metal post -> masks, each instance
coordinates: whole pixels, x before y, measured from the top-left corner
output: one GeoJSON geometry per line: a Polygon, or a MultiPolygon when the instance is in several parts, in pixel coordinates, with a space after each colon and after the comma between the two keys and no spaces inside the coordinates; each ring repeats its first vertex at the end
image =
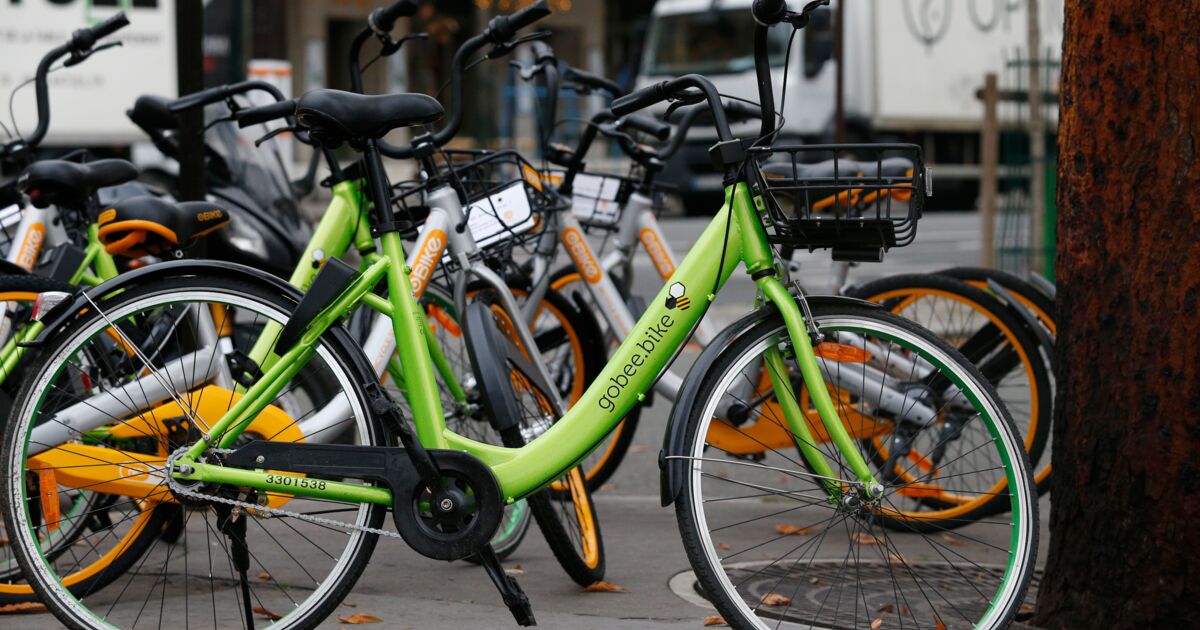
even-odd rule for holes
{"type": "MultiPolygon", "coordinates": [[[[203,0],[176,0],[175,24],[177,56],[178,94],[183,95],[204,89],[203,56],[202,44],[203,34],[203,0]]],[[[179,190],[182,200],[203,200],[205,196],[204,155],[203,137],[204,115],[202,107],[181,113],[179,117],[178,141],[179,145],[179,190]]]]}
{"type": "Polygon", "coordinates": [[[984,87],[980,93],[984,108],[984,114],[980,145],[980,205],[981,235],[982,243],[980,264],[986,268],[992,268],[996,265],[995,252],[995,220],[998,188],[999,128],[997,113],[999,95],[997,74],[988,72],[985,77],[984,87]]]}
{"type": "Polygon", "coordinates": [[[845,143],[844,79],[844,12],[845,0],[839,0],[836,6],[834,18],[834,32],[833,53],[836,65],[835,106],[835,143],[845,143]]]}
{"type": "Polygon", "coordinates": [[[1027,45],[1028,49],[1029,107],[1028,131],[1030,139],[1030,253],[1030,269],[1041,271],[1043,266],[1045,235],[1044,237],[1045,205],[1045,137],[1043,115],[1043,92],[1040,63],[1040,17],[1038,0],[1028,0],[1027,45]]]}

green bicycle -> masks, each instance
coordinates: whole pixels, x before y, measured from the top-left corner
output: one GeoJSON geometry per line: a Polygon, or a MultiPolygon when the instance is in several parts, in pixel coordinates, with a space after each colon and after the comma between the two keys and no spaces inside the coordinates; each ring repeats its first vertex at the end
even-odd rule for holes
{"type": "MultiPolygon", "coordinates": [[[[519,623],[532,623],[532,611],[515,581],[503,574],[487,546],[505,503],[530,495],[577,465],[634,406],[667,366],[724,282],[744,263],[765,303],[721,333],[687,374],[662,453],[664,503],[673,503],[698,589],[735,628],[793,625],[869,626],[876,617],[929,626],[1003,628],[1022,603],[1036,557],[1037,505],[1021,439],[986,380],[961,356],[927,332],[876,307],[842,298],[809,298],[790,292],[771,245],[786,239],[808,247],[901,245],[915,227],[921,200],[922,168],[912,178],[817,182],[819,188],[905,187],[913,192],[907,215],[849,224],[799,208],[785,216],[756,167],[771,149],[744,146],[730,135],[715,88],[703,77],[690,75],[634,93],[613,105],[619,115],[669,99],[703,99],[711,106],[720,141],[712,151],[725,168],[726,202],[593,384],[558,422],[520,449],[481,444],[447,429],[427,340],[424,313],[414,298],[376,141],[387,130],[430,117],[437,103],[417,95],[370,97],[323,91],[300,99],[297,116],[322,143],[348,142],[362,152],[383,256],[358,275],[327,263],[304,296],[258,272],[219,263],[170,263],[141,270],[83,294],[45,315],[36,368],[18,396],[1,454],[10,542],[27,577],[55,615],[70,627],[207,626],[268,621],[272,627],[312,627],[330,614],[363,572],[379,537],[398,537],[427,558],[452,559],[479,554],[519,623]],[[180,537],[155,544],[120,583],[100,593],[79,596],[62,584],[71,559],[45,557],[40,539],[56,522],[45,509],[62,489],[86,485],[134,501],[157,500],[185,511],[180,537]],[[219,415],[205,415],[204,356],[182,352],[200,331],[178,314],[216,304],[232,317],[283,326],[277,360],[219,415]],[[247,439],[301,369],[335,382],[349,410],[349,443],[313,444],[247,439]],[[359,303],[391,316],[411,420],[400,415],[356,345],[336,322],[359,303]],[[762,460],[722,456],[710,433],[730,400],[788,428],[794,449],[771,449],[762,460]],[[115,356],[110,331],[178,322],[175,354],[115,356]],[[97,429],[136,426],[155,432],[169,420],[183,428],[172,451],[151,456],[93,436],[97,429]],[[924,519],[948,511],[973,522],[949,539],[924,519]],[[977,518],[995,496],[1011,505],[1003,517],[977,518]],[[386,300],[371,291],[382,281],[388,288],[386,300]]],[[[462,318],[474,333],[476,369],[489,370],[498,388],[523,389],[521,362],[487,305],[477,301],[462,318]]],[[[802,26],[807,13],[789,14],[780,1],[755,6],[756,53],[764,52],[768,24],[802,26]]],[[[764,138],[773,131],[769,70],[758,53],[764,108],[764,138]]],[[[494,25],[509,33],[530,22],[518,13],[494,25]]]]}

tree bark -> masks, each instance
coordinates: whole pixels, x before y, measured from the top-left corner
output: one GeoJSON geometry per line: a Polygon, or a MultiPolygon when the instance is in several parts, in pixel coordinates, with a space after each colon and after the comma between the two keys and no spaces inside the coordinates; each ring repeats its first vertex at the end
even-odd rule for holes
{"type": "Polygon", "coordinates": [[[1200,625],[1200,168],[1200,1],[1132,2],[1125,0],[1068,0],[1066,5],[1058,169],[1058,379],[1049,557],[1039,596],[1035,625],[1050,628],[1180,628],[1200,625]]]}

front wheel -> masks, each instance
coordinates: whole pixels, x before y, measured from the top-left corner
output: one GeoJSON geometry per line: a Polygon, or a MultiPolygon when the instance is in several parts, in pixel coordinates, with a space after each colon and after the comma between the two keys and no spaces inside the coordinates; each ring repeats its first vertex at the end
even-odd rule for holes
{"type": "Polygon", "coordinates": [[[1024,444],[991,386],[960,354],[932,334],[881,309],[847,305],[812,304],[813,318],[831,347],[818,347],[818,365],[843,423],[883,491],[865,491],[808,407],[787,332],[778,314],[767,315],[718,356],[703,379],[685,428],[686,475],[676,506],[678,521],[700,593],[704,593],[732,627],[743,628],[792,627],[854,627],[1003,628],[1022,605],[1037,555],[1037,505],[1024,444]],[[771,448],[760,458],[728,453],[734,434],[748,434],[759,422],[788,427],[774,389],[764,385],[765,356],[780,350],[789,373],[774,380],[792,383],[816,447],[831,465],[836,479],[816,476],[797,449],[801,439],[786,428],[793,448],[771,448]],[[892,448],[883,466],[871,453],[871,437],[881,438],[892,448]],[[1009,513],[981,519],[988,505],[997,496],[1007,504],[1009,513]],[[740,411],[735,422],[722,418],[731,407],[740,411]],[[962,525],[950,534],[947,523],[962,525]]]}

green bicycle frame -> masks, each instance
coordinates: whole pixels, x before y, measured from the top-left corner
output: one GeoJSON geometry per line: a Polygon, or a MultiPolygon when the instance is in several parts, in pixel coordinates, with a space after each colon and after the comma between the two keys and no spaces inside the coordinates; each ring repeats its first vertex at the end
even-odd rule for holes
{"type": "MultiPolygon", "coordinates": [[[[804,317],[793,297],[774,273],[774,258],[746,183],[726,187],[726,202],[635,326],[576,404],[556,423],[526,446],[515,449],[481,443],[457,434],[447,428],[436,384],[421,309],[411,290],[400,236],[393,232],[381,236],[384,256],[374,263],[335,302],[318,315],[295,347],[289,350],[210,430],[227,446],[263,406],[280,391],[313,353],[312,346],[323,332],[357,304],[386,273],[389,290],[388,305],[368,297],[367,304],[391,315],[414,424],[419,439],[427,448],[447,448],[469,452],[489,465],[509,503],[535,492],[580,462],[644,396],[682,345],[707,308],[691,306],[695,302],[711,302],[739,264],[744,263],[764,296],[780,310],[812,401],[829,435],[860,484],[873,493],[878,483],[847,432],[822,379],[804,317]],[[714,264],[714,252],[722,253],[714,264]]],[[[195,462],[209,445],[203,440],[192,447],[182,462],[190,465],[192,473],[172,472],[178,478],[249,486],[268,491],[317,496],[333,500],[391,503],[388,492],[352,484],[329,484],[325,490],[307,489],[268,480],[265,471],[234,470],[195,462]]],[[[774,369],[773,386],[784,392],[782,408],[791,431],[812,443],[807,421],[796,405],[790,382],[774,369]]],[[[826,487],[832,497],[842,489],[827,460],[814,447],[800,450],[818,474],[831,478],[826,487]]],[[[780,356],[767,358],[778,369],[780,356]]]]}

